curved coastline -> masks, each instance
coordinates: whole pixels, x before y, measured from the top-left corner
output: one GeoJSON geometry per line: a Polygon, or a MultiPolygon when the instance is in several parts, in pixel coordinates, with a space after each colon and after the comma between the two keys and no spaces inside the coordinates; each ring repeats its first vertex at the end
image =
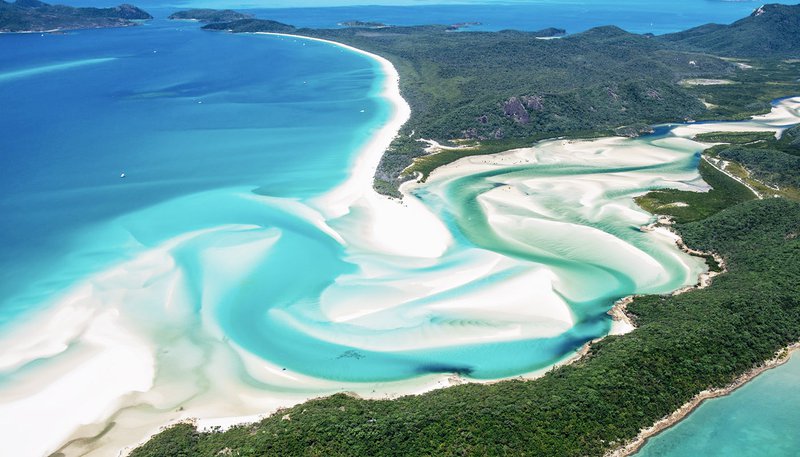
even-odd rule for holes
{"type": "MultiPolygon", "coordinates": [[[[381,215],[374,220],[388,221],[382,228],[371,233],[370,247],[387,253],[412,251],[425,256],[436,257],[447,248],[448,243],[443,237],[420,248],[421,239],[417,234],[431,235],[429,230],[415,231],[413,227],[404,227],[403,221],[412,218],[416,221],[429,221],[432,214],[410,192],[417,184],[410,180],[401,187],[401,192],[406,198],[401,202],[379,194],[371,187],[374,173],[384,152],[410,115],[410,108],[399,92],[399,75],[393,65],[383,57],[334,41],[289,34],[264,32],[256,34],[322,42],[370,57],[378,62],[385,76],[381,93],[395,107],[389,120],[361,150],[355,162],[349,179],[335,189],[318,198],[315,206],[328,217],[334,218],[344,215],[352,207],[366,207],[381,215]],[[404,232],[411,230],[411,234],[397,232],[398,227],[404,232]],[[382,236],[374,232],[384,232],[382,236]]],[[[587,342],[582,347],[551,366],[509,378],[489,380],[468,379],[456,374],[428,375],[414,381],[396,384],[392,394],[362,395],[366,398],[395,398],[406,395],[417,395],[437,389],[466,383],[493,384],[509,379],[533,380],[543,376],[550,369],[579,361],[587,352],[591,342],[587,342]]],[[[223,429],[236,425],[255,422],[280,410],[298,403],[292,400],[255,415],[196,419],[186,418],[171,422],[160,427],[139,443],[128,448],[126,452],[145,442],[161,429],[170,425],[188,421],[203,432],[219,427],[223,429]]],[[[619,335],[634,330],[630,322],[619,324],[614,322],[610,333],[619,335]]],[[[252,359],[248,366],[254,365],[257,361],[252,359]]],[[[309,396],[306,400],[319,397],[309,396]]]]}
{"type": "MultiPolygon", "coordinates": [[[[334,209],[326,214],[329,218],[346,214],[347,209],[358,202],[371,206],[391,205],[395,210],[409,207],[398,202],[377,194],[372,188],[372,178],[376,167],[385,149],[408,118],[410,110],[400,95],[398,83],[399,76],[393,66],[384,58],[338,42],[289,34],[259,33],[263,34],[318,41],[332,44],[375,59],[380,63],[386,77],[381,94],[392,102],[394,109],[390,120],[361,151],[354,165],[349,179],[343,184],[319,199],[319,208],[328,207],[334,209]]],[[[283,408],[299,402],[291,402],[255,416],[245,416],[198,420],[194,419],[183,419],[161,426],[160,429],[176,423],[189,421],[201,430],[208,430],[218,427],[225,428],[235,425],[254,422],[283,408]]],[[[423,393],[435,389],[464,383],[466,381],[458,376],[434,376],[434,382],[427,382],[411,391],[404,390],[394,395],[374,398],[395,398],[403,395],[423,393]]],[[[559,366],[580,360],[589,344],[582,350],[569,356],[553,366],[559,366]]],[[[539,370],[528,375],[522,375],[514,378],[534,379],[543,375],[546,370],[539,370]]],[[[616,309],[618,317],[624,314],[624,301],[608,311],[611,315],[616,309]]],[[[125,449],[122,453],[127,453],[140,444],[148,440],[157,430],[135,445],[125,449]]],[[[402,218],[411,215],[413,211],[402,210],[398,212],[389,210],[396,213],[402,218]]],[[[633,330],[632,325],[625,325],[618,334],[633,330]]],[[[477,383],[495,383],[503,380],[480,381],[468,380],[477,383]]],[[[418,207],[413,209],[424,211],[424,208],[418,207]]],[[[408,195],[406,187],[402,194],[408,195]]],[[[701,280],[700,287],[706,282],[701,280]]]]}
{"type": "MultiPolygon", "coordinates": [[[[325,42],[365,55],[378,61],[385,75],[381,95],[391,102],[393,106],[392,113],[389,120],[359,152],[347,181],[321,197],[315,206],[319,209],[328,208],[325,213],[326,217],[334,218],[345,214],[352,205],[365,205],[385,214],[390,225],[425,210],[422,206],[404,204],[379,195],[372,188],[372,177],[383,152],[408,118],[411,110],[401,96],[398,85],[399,77],[395,68],[384,58],[337,42],[288,34],[268,34],[325,42]]],[[[415,241],[416,231],[401,238],[406,241],[392,246],[385,245],[386,236],[372,240],[374,245],[391,252],[400,249],[420,249],[420,253],[436,254],[437,250],[447,248],[446,240],[440,239],[420,248],[415,241]]],[[[447,375],[429,377],[422,387],[417,386],[410,392],[403,391],[396,396],[412,393],[420,393],[454,384],[460,384],[463,380],[447,375]]],[[[195,421],[200,428],[206,427],[227,426],[254,421],[264,416],[264,415],[195,421]]],[[[578,359],[573,356],[556,366],[578,359]]],[[[429,219],[428,215],[422,214],[421,219],[429,219]]],[[[540,376],[543,372],[529,378],[540,376]]],[[[286,406],[297,403],[289,402],[286,406]]]]}
{"type": "MultiPolygon", "coordinates": [[[[609,457],[627,456],[633,454],[645,443],[648,438],[673,425],[685,417],[705,399],[725,395],[736,389],[762,372],[780,365],[786,359],[779,357],[772,360],[740,377],[732,385],[722,389],[714,389],[703,392],[690,402],[656,424],[642,431],[641,435],[635,441],[608,453],[609,457]]],[[[226,428],[235,425],[254,422],[282,410],[282,407],[256,416],[234,417],[212,420],[198,420],[190,421],[202,431],[208,431],[216,427],[226,428]]],[[[482,384],[493,384],[504,380],[481,381],[462,378],[457,375],[450,375],[410,392],[406,392],[383,398],[394,398],[409,394],[420,394],[439,388],[462,384],[466,382],[482,384]]],[[[608,312],[618,324],[610,333],[619,335],[633,331],[635,327],[625,311],[625,306],[635,296],[628,296],[618,301],[608,312]]],[[[397,202],[371,191],[371,175],[366,173],[366,167],[361,169],[361,173],[354,173],[348,183],[337,190],[354,190],[357,175],[361,177],[362,189],[367,189],[365,194],[374,194],[377,198],[399,206],[397,202]]],[[[683,243],[680,237],[664,227],[662,220],[645,229],[663,232],[665,236],[671,236],[679,249],[688,254],[695,255],[707,254],[690,248],[683,243]]],[[[592,341],[584,345],[581,349],[553,365],[553,368],[576,362],[587,354],[592,341]]],[[[695,289],[707,287],[712,279],[717,273],[704,273],[699,277],[696,285],[682,288],[672,293],[679,294],[695,289]]],[[[766,121],[784,120],[789,117],[782,106],[777,111],[757,118],[766,121]]],[[[543,376],[547,370],[540,370],[535,372],[511,378],[531,380],[543,376]]],[[[383,151],[374,149],[366,152],[376,154],[371,158],[376,165],[383,151]]],[[[414,183],[410,182],[401,189],[404,195],[409,195],[409,186],[413,187],[414,183]]],[[[387,145],[391,141],[391,137],[383,138],[387,145]]],[[[351,192],[344,192],[345,195],[355,195],[351,192]]],[[[735,124],[731,124],[729,129],[734,129],[735,124]]],[[[305,38],[293,35],[287,35],[292,37],[305,38]]],[[[146,439],[136,445],[147,441],[146,439]]],[[[137,446],[132,446],[129,451],[137,446]]],[[[395,93],[399,96],[399,90],[395,93]]]]}
{"type": "Polygon", "coordinates": [[[638,436],[628,443],[607,453],[605,457],[626,457],[634,455],[645,446],[650,439],[676,425],[687,417],[707,400],[727,396],[764,373],[772,369],[777,368],[789,361],[792,354],[800,350],[800,341],[778,351],[774,357],[740,376],[727,386],[716,389],[708,389],[698,393],[695,397],[667,416],[658,421],[651,426],[642,430],[638,436]]]}

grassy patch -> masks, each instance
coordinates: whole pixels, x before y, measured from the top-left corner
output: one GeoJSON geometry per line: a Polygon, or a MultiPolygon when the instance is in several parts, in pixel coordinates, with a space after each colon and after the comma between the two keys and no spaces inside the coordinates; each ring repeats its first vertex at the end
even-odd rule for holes
{"type": "Polygon", "coordinates": [[[679,222],[686,222],[697,221],[708,217],[736,204],[756,198],[754,194],[745,186],[721,172],[705,160],[702,160],[698,167],[701,176],[712,188],[708,193],[702,193],[670,189],[656,190],[636,198],[636,202],[644,209],[652,213],[667,215],[679,222]],[[686,204],[686,206],[675,206],[676,203],[686,204]]]}
{"type": "Polygon", "coordinates": [[[771,109],[771,102],[775,99],[800,93],[800,83],[797,78],[800,73],[800,62],[789,62],[778,60],[751,61],[753,68],[745,69],[738,69],[729,78],[737,83],[730,85],[718,85],[696,86],[687,89],[706,102],[716,106],[697,116],[696,120],[743,120],[755,115],[768,113],[771,109]]]}
{"type": "Polygon", "coordinates": [[[741,145],[764,141],[764,142],[774,140],[776,136],[771,132],[710,132],[708,133],[702,133],[695,136],[694,139],[698,141],[710,143],[724,143],[741,145]]]}

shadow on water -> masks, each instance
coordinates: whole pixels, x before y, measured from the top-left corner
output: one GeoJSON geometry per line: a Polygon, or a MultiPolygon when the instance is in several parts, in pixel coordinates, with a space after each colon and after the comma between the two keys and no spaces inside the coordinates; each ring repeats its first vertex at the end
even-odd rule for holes
{"type": "Polygon", "coordinates": [[[473,367],[464,366],[460,366],[445,364],[434,363],[430,364],[421,364],[416,370],[417,373],[421,375],[428,374],[450,373],[465,376],[470,376],[474,371],[473,367]]]}

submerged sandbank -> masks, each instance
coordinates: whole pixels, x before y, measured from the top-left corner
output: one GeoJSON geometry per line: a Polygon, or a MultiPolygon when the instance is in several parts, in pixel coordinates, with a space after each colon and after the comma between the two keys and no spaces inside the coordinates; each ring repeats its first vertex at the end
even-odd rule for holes
{"type": "MultiPolygon", "coordinates": [[[[9,335],[4,368],[22,370],[25,382],[0,391],[8,416],[22,430],[42,430],[41,417],[48,417],[52,432],[38,436],[33,450],[24,431],[3,441],[10,453],[53,452],[66,440],[85,438],[61,449],[65,454],[106,455],[152,433],[162,424],[199,417],[202,424],[231,424],[318,396],[348,390],[370,398],[390,398],[462,382],[445,371],[460,365],[432,366],[427,373],[410,364],[406,379],[366,381],[326,378],[286,366],[255,353],[258,343],[230,333],[223,318],[238,310],[228,302],[242,290],[252,290],[279,271],[258,270],[293,232],[264,223],[259,212],[272,210],[298,227],[298,232],[319,244],[319,260],[332,249],[346,266],[313,302],[245,316],[260,323],[262,318],[308,336],[308,344],[364,349],[340,354],[347,363],[370,351],[394,357],[432,353],[434,362],[450,354],[473,360],[457,351],[506,344],[556,337],[583,323],[575,338],[589,339],[609,330],[604,312],[613,300],[631,292],[668,291],[695,281],[702,265],[679,253],[668,236],[635,234],[636,243],[626,243],[629,232],[651,218],[634,207],[629,197],[649,186],[666,184],[702,189],[690,160],[696,145],[680,140],[665,140],[653,147],[631,148],[630,163],[612,152],[626,143],[618,138],[574,143],[548,142],[531,149],[478,159],[471,168],[460,162],[439,170],[429,185],[406,184],[403,203],[380,197],[372,189],[372,177],[380,157],[408,116],[408,107],[399,95],[396,72],[387,60],[344,46],[378,60],[385,75],[382,95],[393,104],[391,119],[360,152],[347,182],[309,203],[254,195],[250,189],[223,189],[173,200],[114,222],[124,228],[165,218],[235,207],[236,218],[191,224],[139,248],[127,260],[85,280],[30,324],[32,328],[56,328],[44,335],[25,329],[9,335]],[[646,169],[671,157],[671,148],[679,159],[668,180],[646,169]],[[558,195],[575,197],[577,211],[566,215],[557,211],[558,195]],[[62,407],[61,396],[82,404],[83,416],[62,407]],[[589,239],[602,250],[582,252],[575,239],[589,239]],[[470,221],[483,219],[492,230],[470,230],[470,221]],[[498,172],[487,181],[474,173],[498,172]],[[571,267],[585,262],[589,267],[572,271],[571,267]],[[565,165],[577,174],[558,173],[565,165]],[[537,175],[542,165],[550,175],[537,175]],[[38,411],[35,417],[19,412],[38,411]]],[[[530,366],[549,366],[572,355],[569,351],[545,356],[530,366]]],[[[300,269],[295,277],[311,273],[300,269]]],[[[489,361],[501,366],[505,359],[489,361]]]]}

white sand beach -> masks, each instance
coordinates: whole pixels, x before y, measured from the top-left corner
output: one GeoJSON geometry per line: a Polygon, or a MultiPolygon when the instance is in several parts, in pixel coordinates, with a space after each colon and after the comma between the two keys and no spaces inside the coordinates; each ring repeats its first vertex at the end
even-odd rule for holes
{"type": "MultiPolygon", "coordinates": [[[[646,188],[664,186],[703,191],[707,188],[695,171],[684,166],[694,152],[690,137],[700,131],[750,128],[775,129],[798,118],[799,98],[784,102],[770,114],[753,120],[759,124],[699,124],[674,129],[676,137],[653,142],[616,138],[581,141],[556,140],[494,155],[468,157],[434,171],[427,183],[405,183],[402,202],[378,195],[371,186],[380,158],[411,113],[400,95],[397,72],[388,60],[339,43],[316,39],[378,60],[385,76],[382,96],[392,104],[392,117],[362,149],[346,182],[308,204],[226,190],[226,198],[245,199],[284,211],[340,243],[355,272],[341,276],[322,293],[318,309],[333,324],[350,324],[366,331],[342,334],[335,326],[314,326],[283,309],[269,314],[321,341],[386,352],[456,347],[467,344],[553,337],[567,331],[578,321],[569,304],[587,302],[631,288],[643,293],[671,290],[694,282],[705,270],[704,263],[676,249],[674,237],[660,231],[645,233],[636,230],[653,218],[635,206],[631,198],[646,188]],[[492,228],[482,235],[463,227],[459,240],[434,210],[414,193],[421,188],[435,196],[455,215],[468,210],[450,195],[452,182],[489,171],[502,172],[472,201],[492,228]],[[552,259],[588,266],[583,270],[537,265],[530,259],[552,259]],[[431,324],[430,315],[452,316],[452,323],[431,324]],[[502,241],[503,254],[489,249],[502,241]],[[506,175],[501,174],[521,166],[530,168],[506,175]]],[[[368,398],[390,398],[429,391],[465,381],[451,374],[424,374],[411,379],[382,382],[345,382],[312,377],[260,358],[227,337],[216,320],[216,307],[284,236],[280,231],[244,224],[185,233],[87,278],[17,329],[3,335],[0,370],[19,370],[24,381],[0,388],[0,420],[4,425],[0,455],[35,456],[61,451],[66,455],[107,456],[128,450],[169,424],[193,419],[203,428],[247,422],[311,398],[347,391],[368,398]],[[197,271],[181,267],[179,258],[194,242],[214,241],[195,258],[197,271]],[[197,291],[186,288],[189,274],[214,276],[197,291]],[[203,305],[200,314],[192,308],[198,300],[203,305]]],[[[547,366],[522,376],[535,377],[547,370],[547,366]]],[[[312,39],[276,34],[276,38],[312,39]]],[[[631,330],[618,324],[614,332],[631,330]]],[[[568,353],[561,362],[577,356],[568,353]]]]}

